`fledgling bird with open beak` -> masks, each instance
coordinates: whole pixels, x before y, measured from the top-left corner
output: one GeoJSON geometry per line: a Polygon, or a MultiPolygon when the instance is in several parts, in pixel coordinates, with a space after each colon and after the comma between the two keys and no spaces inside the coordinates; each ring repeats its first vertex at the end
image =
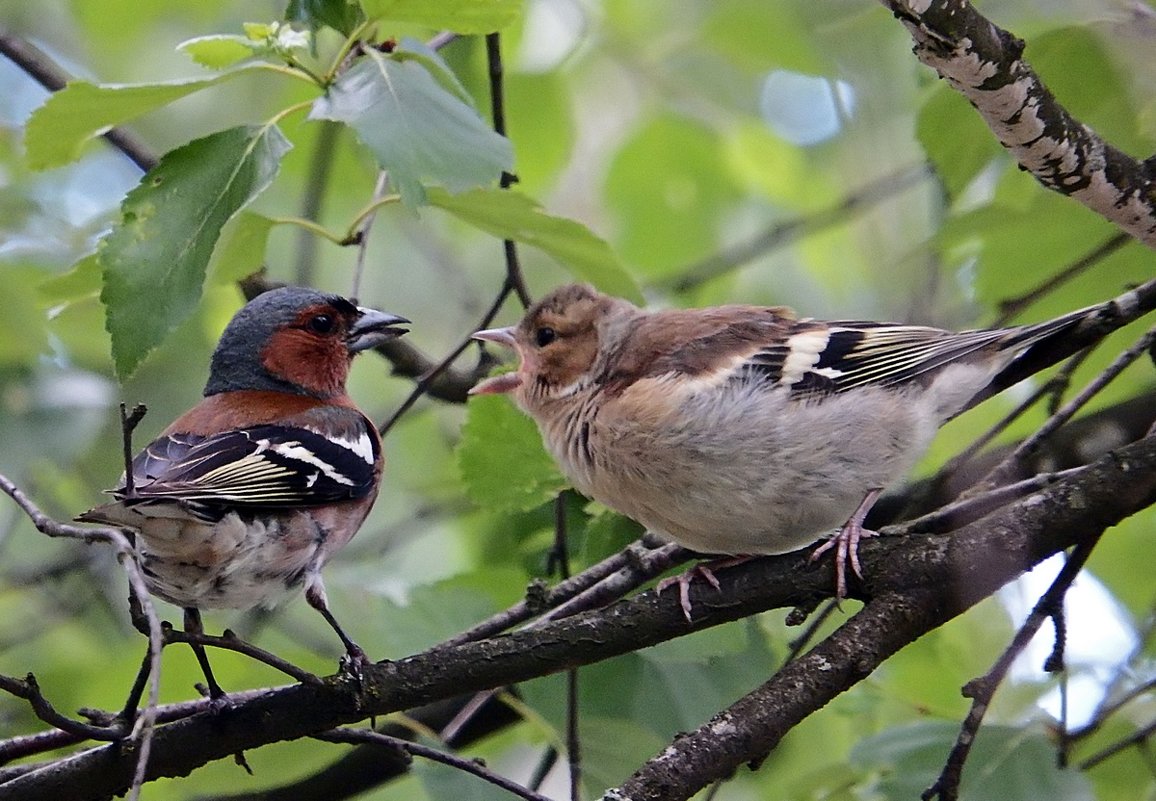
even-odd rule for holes
{"type": "MultiPolygon", "coordinates": [[[[1005,329],[952,332],[929,327],[858,321],[825,322],[798,318],[787,308],[732,305],[710,308],[648,311],[580,284],[561,287],[532,306],[517,326],[476,332],[473,337],[513,348],[521,361],[517,371],[488,378],[472,389],[473,394],[508,393],[536,421],[548,449],[577,490],[689,549],[715,555],[779,554],[797,550],[836,530],[839,534],[814,553],[836,547],[837,597],[846,596],[845,563],[861,576],[857,548],[866,514],[882,490],[909,471],[944,422],[961,411],[993,378],[1033,344],[1071,330],[1101,310],[1098,306],[1043,323],[1005,329]]],[[[689,620],[688,573],[679,579],[683,609],[689,620]]]]}
{"type": "MultiPolygon", "coordinates": [[[[352,356],[404,333],[405,318],[360,306],[342,297],[296,286],[265,291],[240,309],[228,324],[213,354],[203,400],[178,418],[132,460],[132,488],[124,482],[110,492],[116,500],[85,512],[76,519],[133,530],[149,592],[185,609],[185,630],[201,632],[200,609],[269,607],[303,586],[307,600],[338,634],[356,671],[366,656],[341,628],[329,610],[320,569],[357,532],[377,496],[384,464],[378,430],[348,396],[345,386],[352,356]]],[[[214,699],[224,696],[199,645],[193,645],[214,699]]]]}

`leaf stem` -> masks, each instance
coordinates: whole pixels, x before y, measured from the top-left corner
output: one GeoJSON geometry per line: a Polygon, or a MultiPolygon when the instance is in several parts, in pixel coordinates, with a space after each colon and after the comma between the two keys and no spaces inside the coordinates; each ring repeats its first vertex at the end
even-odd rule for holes
{"type": "Polygon", "coordinates": [[[375,199],[365,207],[357,213],[353,220],[348,227],[346,235],[342,241],[347,242],[354,241],[363,223],[374,214],[379,208],[400,201],[400,195],[395,193],[394,194],[384,195],[375,199]]]}
{"type": "Polygon", "coordinates": [[[271,217],[272,222],[277,225],[286,224],[296,226],[312,233],[335,244],[342,245],[346,244],[346,239],[330,231],[323,226],[311,220],[299,217],[287,216],[281,217],[271,217]]]}
{"type": "Polygon", "coordinates": [[[364,37],[377,22],[373,19],[368,19],[362,23],[350,33],[336,53],[330,67],[323,76],[323,86],[329,86],[336,77],[339,70],[349,54],[356,45],[362,41],[364,37]]]}

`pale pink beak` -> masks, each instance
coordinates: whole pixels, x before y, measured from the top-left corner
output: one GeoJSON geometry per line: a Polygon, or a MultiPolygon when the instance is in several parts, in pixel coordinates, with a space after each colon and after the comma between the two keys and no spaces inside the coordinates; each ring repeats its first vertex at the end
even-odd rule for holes
{"type": "MultiPolygon", "coordinates": [[[[520,373],[512,372],[491,377],[482,381],[469,390],[469,395],[499,394],[511,392],[521,386],[522,380],[520,373]]],[[[474,333],[471,338],[479,340],[493,342],[513,349],[516,345],[515,331],[516,327],[509,327],[481,330],[474,333]]]]}
{"type": "Polygon", "coordinates": [[[492,342],[511,348],[515,347],[516,341],[515,334],[516,328],[512,326],[508,327],[480,330],[471,335],[473,339],[492,342]]]}

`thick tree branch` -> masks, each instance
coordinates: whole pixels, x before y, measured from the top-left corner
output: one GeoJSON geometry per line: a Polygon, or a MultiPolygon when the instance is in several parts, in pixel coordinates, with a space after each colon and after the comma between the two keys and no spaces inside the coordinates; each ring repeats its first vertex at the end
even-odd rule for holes
{"type": "Polygon", "coordinates": [[[1137,160],[1105,142],[1093,130],[1073,117],[1056,99],[1022,57],[1024,42],[990,22],[965,0],[882,0],[911,33],[917,58],[934,69],[972,103],[1002,145],[1045,187],[1072,197],[1149,246],[1156,247],[1156,162],[1137,160]]]}
{"type": "MultiPolygon", "coordinates": [[[[701,787],[745,762],[762,758],[786,730],[866,675],[881,659],[980,600],[1034,564],[1156,501],[1156,438],[1147,438],[1104,458],[1085,471],[948,536],[887,537],[868,542],[861,550],[868,607],[831,638],[791,664],[757,693],[775,700],[754,717],[726,712],[732,722],[745,721],[742,732],[724,733],[714,722],[675,743],[672,749],[689,752],[679,787],[701,787]]],[[[400,661],[374,664],[367,669],[362,693],[346,679],[330,676],[322,686],[295,686],[267,691],[224,715],[197,715],[157,729],[148,777],[184,775],[208,762],[269,743],[311,735],[331,728],[466,692],[484,690],[602,660],[771,608],[805,605],[828,594],[834,576],[831,564],[809,565],[804,554],[758,560],[720,573],[723,589],[692,587],[696,621],[688,625],[675,598],[648,592],[595,613],[586,613],[496,638],[428,651],[400,661]]],[[[7,801],[93,799],[120,792],[131,783],[134,759],[132,742],[93,748],[66,761],[35,770],[2,785],[7,801]]],[[[649,762],[622,790],[632,798],[673,798],[667,773],[676,759],[649,762]]]]}

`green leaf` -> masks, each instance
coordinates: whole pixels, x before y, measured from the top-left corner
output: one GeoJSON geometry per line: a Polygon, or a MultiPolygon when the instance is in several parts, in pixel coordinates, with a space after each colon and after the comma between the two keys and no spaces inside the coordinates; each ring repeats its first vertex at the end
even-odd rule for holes
{"type": "Polygon", "coordinates": [[[663,278],[691,262],[715,253],[724,219],[733,216],[733,205],[737,198],[724,157],[725,145],[717,132],[699,121],[682,115],[669,114],[647,120],[623,145],[608,168],[605,195],[621,234],[619,252],[629,265],[645,271],[647,277],[663,278]]]}
{"type": "Polygon", "coordinates": [[[413,39],[404,39],[401,47],[396,48],[391,55],[400,62],[415,61],[425,68],[436,81],[447,91],[454,95],[464,103],[472,106],[472,98],[467,90],[450,67],[437,52],[423,43],[413,39]]]}
{"type": "Polygon", "coordinates": [[[919,109],[916,126],[917,137],[951,196],[958,196],[987,164],[1004,152],[980,116],[964,97],[946,85],[940,85],[919,109]]]}
{"type": "Polygon", "coordinates": [[[130,374],[142,360],[168,333],[191,314],[199,300],[208,262],[225,223],[269,185],[290,145],[275,126],[239,126],[194,141],[166,154],[121,204],[122,221],[102,240],[98,253],[105,278],[101,298],[107,308],[107,327],[111,336],[115,369],[122,379],[130,374]]]}
{"type": "Polygon", "coordinates": [[[496,396],[479,396],[470,400],[458,448],[458,462],[468,495],[478,505],[498,511],[527,511],[547,502],[568,485],[542,444],[541,438],[534,422],[515,407],[510,399],[496,396]]]}
{"type": "Polygon", "coordinates": [[[253,56],[266,48],[248,37],[237,35],[208,35],[187,40],[177,45],[176,50],[187,53],[197,64],[213,69],[223,69],[253,56]]]}
{"type": "Polygon", "coordinates": [[[314,31],[323,26],[328,26],[348,36],[366,19],[358,3],[347,0],[289,0],[284,17],[288,21],[304,24],[314,31]]]}
{"type": "Polygon", "coordinates": [[[269,234],[275,222],[270,218],[251,212],[242,212],[231,219],[221,232],[220,238],[214,250],[209,269],[212,282],[222,284],[233,283],[257,271],[262,267],[269,234]]]}
{"type": "Polygon", "coordinates": [[[546,214],[532,199],[511,190],[475,190],[455,195],[429,188],[427,192],[428,204],[442,209],[487,232],[539,248],[549,254],[581,280],[587,281],[604,291],[639,303],[642,299],[640,290],[607,243],[578,222],[546,214]]]}
{"type": "Polygon", "coordinates": [[[463,34],[486,34],[503,28],[519,19],[522,13],[523,0],[436,0],[361,0],[361,6],[370,18],[413,23],[437,29],[445,29],[463,34]]]}
{"type": "Polygon", "coordinates": [[[289,24],[278,21],[270,23],[244,23],[245,35],[212,35],[193,38],[180,43],[176,49],[187,53],[196,61],[204,66],[215,69],[225,68],[251,57],[268,56],[284,59],[300,51],[308,49],[312,46],[312,34],[295,29],[289,24]]]}
{"type": "Polygon", "coordinates": [[[608,509],[602,509],[591,517],[585,528],[581,553],[583,562],[591,564],[621,550],[629,544],[643,535],[645,528],[630,518],[608,509]]]}
{"type": "Polygon", "coordinates": [[[376,158],[381,167],[388,170],[404,202],[413,208],[423,199],[423,180],[441,184],[456,192],[494,182],[504,170],[512,169],[513,154],[510,142],[490,129],[475,110],[441,84],[413,54],[421,54],[422,60],[437,56],[415,42],[408,42],[396,54],[388,55],[372,50],[334,83],[327,95],[317,100],[310,115],[311,119],[330,119],[348,123],[376,158]]]}
{"type": "Polygon", "coordinates": [[[805,4],[789,3],[769,3],[758,0],[741,0],[737,2],[711,3],[704,7],[706,18],[701,24],[701,50],[710,53],[712,48],[752,74],[762,76],[774,69],[785,69],[808,74],[825,74],[833,71],[831,52],[818,45],[815,33],[816,24],[805,4]],[[768,36],[773,31],[774,46],[768,46],[768,36]]]}
{"type": "Polygon", "coordinates": [[[37,290],[43,279],[43,270],[36,266],[18,264],[0,263],[0,280],[3,284],[7,308],[0,318],[0,368],[26,366],[36,360],[37,356],[47,349],[47,317],[43,308],[37,301],[37,290]]]}
{"type": "Polygon", "coordinates": [[[1115,58],[1118,43],[1105,41],[1103,32],[1081,25],[1054,29],[1032,37],[1027,57],[1050,91],[1076,119],[1092,128],[1106,141],[1128,153],[1150,153],[1153,145],[1151,139],[1139,135],[1131,85],[1136,79],[1115,58]]]}
{"type": "Polygon", "coordinates": [[[209,78],[139,85],[97,85],[82,81],[71,81],[61,90],[53,94],[31,115],[25,133],[28,166],[38,170],[60,166],[78,158],[84,143],[114,126],[246,72],[250,67],[241,67],[209,78]]]}
{"type": "Polygon", "coordinates": [[[91,253],[78,260],[69,271],[45,281],[39,286],[39,293],[42,300],[49,304],[57,304],[71,302],[85,297],[96,296],[101,290],[101,272],[97,254],[91,253]]]}
{"type": "MultiPolygon", "coordinates": [[[[1003,801],[1032,801],[1043,798],[1053,801],[1083,801],[1093,797],[1087,778],[1074,770],[1056,768],[1054,747],[1038,732],[988,724],[980,729],[963,773],[960,801],[978,801],[997,798],[1003,801]]],[[[852,751],[851,761],[881,774],[876,789],[885,798],[916,798],[935,780],[958,733],[958,724],[946,722],[927,722],[896,727],[859,742],[852,751]]]]}

